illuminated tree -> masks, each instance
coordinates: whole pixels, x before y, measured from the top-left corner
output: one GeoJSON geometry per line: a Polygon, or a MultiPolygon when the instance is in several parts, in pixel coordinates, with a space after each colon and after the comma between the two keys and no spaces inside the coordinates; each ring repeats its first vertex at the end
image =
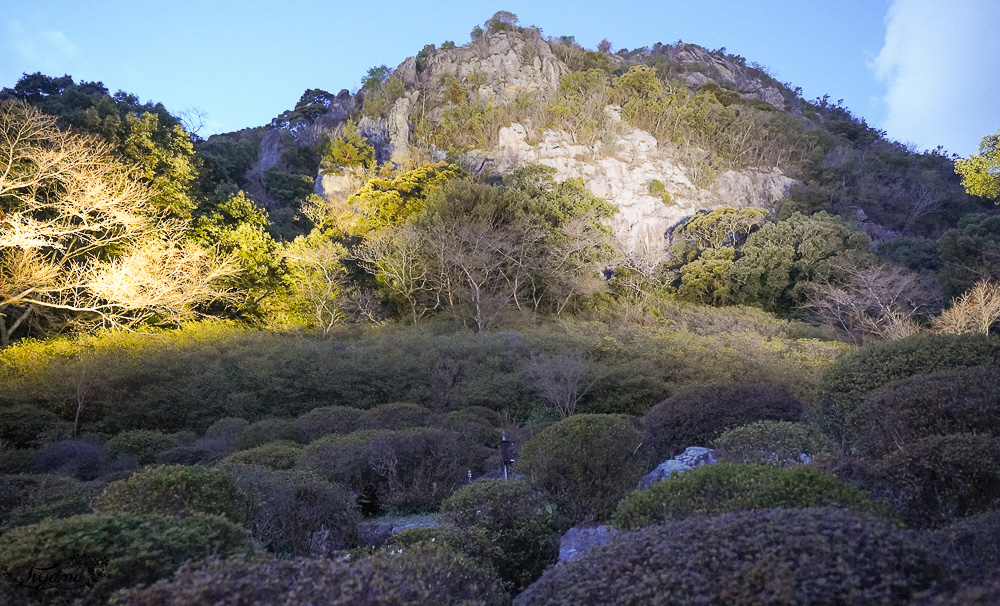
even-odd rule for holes
{"type": "Polygon", "coordinates": [[[956,160],[955,165],[955,172],[962,176],[963,184],[969,194],[990,198],[996,200],[1000,203],[1000,131],[995,134],[984,137],[979,146],[979,154],[970,156],[967,160],[956,160]]]}
{"type": "Polygon", "coordinates": [[[143,321],[176,322],[194,316],[196,306],[227,295],[217,284],[231,272],[231,264],[183,237],[183,224],[162,217],[149,205],[154,193],[129,170],[111,157],[107,146],[57,129],[54,119],[21,102],[0,102],[0,320],[0,345],[8,345],[15,331],[69,325],[81,328],[132,326],[143,321]]]}

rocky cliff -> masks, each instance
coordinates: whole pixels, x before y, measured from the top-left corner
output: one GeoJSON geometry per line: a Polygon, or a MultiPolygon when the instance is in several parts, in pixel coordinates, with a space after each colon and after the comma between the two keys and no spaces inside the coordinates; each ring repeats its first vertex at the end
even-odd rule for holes
{"type": "MultiPolygon", "coordinates": [[[[499,126],[492,145],[464,151],[457,159],[474,171],[489,170],[501,175],[526,164],[535,163],[555,168],[557,181],[579,177],[592,193],[605,198],[620,209],[611,226],[625,254],[656,258],[665,252],[671,227],[699,210],[728,205],[769,207],[786,195],[795,182],[776,167],[721,172],[708,184],[695,185],[694,170],[677,146],[661,144],[652,134],[631,126],[621,119],[620,107],[608,106],[605,110],[611,125],[593,145],[578,144],[568,132],[532,126],[533,117],[499,126]]],[[[466,84],[470,97],[497,105],[510,105],[529,92],[534,102],[545,102],[555,96],[562,76],[572,70],[556,53],[561,42],[543,39],[539,31],[530,28],[488,33],[465,46],[427,50],[402,62],[392,73],[407,88],[379,118],[365,117],[359,122],[359,130],[375,148],[379,162],[407,163],[411,158],[417,108],[432,105],[438,109],[423,115],[432,124],[441,117],[441,104],[429,103],[449,77],[466,84]]],[[[797,96],[758,69],[718,51],[712,52],[691,43],[655,47],[651,52],[607,56],[607,61],[624,68],[637,56],[661,56],[681,67],[682,77],[692,88],[713,81],[744,97],[752,97],[784,109],[793,109],[797,96]]],[[[337,128],[364,99],[362,94],[350,100],[341,93],[323,116],[294,135],[293,144],[301,145],[337,128]]],[[[260,170],[277,164],[284,138],[273,132],[262,141],[260,170]]],[[[315,192],[330,197],[344,196],[344,180],[318,175],[315,192]]],[[[430,159],[445,159],[445,153],[431,148],[430,159]]]]}

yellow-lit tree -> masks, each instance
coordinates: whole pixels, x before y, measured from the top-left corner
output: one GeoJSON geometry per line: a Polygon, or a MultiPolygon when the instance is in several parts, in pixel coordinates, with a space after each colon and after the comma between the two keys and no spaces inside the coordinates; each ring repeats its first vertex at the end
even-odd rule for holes
{"type": "Polygon", "coordinates": [[[231,272],[231,264],[185,238],[181,222],[164,219],[149,203],[154,194],[131,170],[112,158],[106,145],[58,129],[54,119],[21,102],[0,102],[0,345],[7,345],[18,330],[73,326],[78,328],[129,327],[144,321],[176,322],[193,316],[198,305],[227,295],[216,285],[231,272]]]}

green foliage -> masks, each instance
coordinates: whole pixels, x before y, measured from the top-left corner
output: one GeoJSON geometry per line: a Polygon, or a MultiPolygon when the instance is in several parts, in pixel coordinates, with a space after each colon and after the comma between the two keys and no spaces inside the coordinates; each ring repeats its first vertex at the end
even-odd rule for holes
{"type": "Polygon", "coordinates": [[[373,80],[365,81],[364,94],[362,104],[362,115],[374,119],[387,115],[397,100],[401,98],[407,91],[407,87],[399,77],[391,76],[375,84],[373,80]]]}
{"type": "Polygon", "coordinates": [[[45,590],[40,596],[27,590],[19,596],[19,604],[50,604],[52,599],[68,598],[85,605],[105,604],[113,591],[154,582],[172,574],[182,563],[215,555],[223,557],[249,551],[246,536],[235,524],[220,516],[196,515],[181,519],[161,516],[126,513],[76,515],[70,518],[45,520],[37,524],[14,529],[0,536],[0,559],[9,570],[52,565],[59,566],[59,573],[72,574],[89,573],[90,566],[94,565],[105,570],[92,586],[73,589],[72,591],[45,590]]]}
{"type": "Polygon", "coordinates": [[[126,479],[113,482],[95,499],[93,506],[95,510],[103,512],[121,512],[183,516],[197,514],[219,515],[238,522],[241,518],[238,502],[239,494],[233,479],[225,472],[219,469],[189,466],[154,466],[145,469],[126,479]]]}
{"type": "Polygon", "coordinates": [[[644,446],[658,462],[671,457],[691,446],[706,445],[726,430],[758,421],[800,421],[804,412],[804,405],[785,389],[772,385],[748,383],[733,383],[713,385],[682,391],[658,404],[648,411],[642,419],[645,432],[644,446]]]}
{"type": "Polygon", "coordinates": [[[101,82],[74,82],[70,76],[52,78],[37,73],[23,76],[14,87],[0,90],[0,99],[22,99],[47,114],[58,117],[63,125],[73,127],[76,131],[95,135],[111,146],[116,156],[137,170],[141,179],[152,187],[155,193],[151,202],[154,207],[181,218],[189,217],[196,204],[190,190],[197,176],[198,165],[190,135],[184,129],[179,120],[167,112],[162,104],[140,103],[137,96],[120,91],[112,96],[101,82]]]}
{"type": "Polygon", "coordinates": [[[90,501],[100,489],[100,482],[85,483],[67,475],[39,474],[22,473],[14,475],[0,475],[0,519],[4,530],[16,527],[37,523],[45,519],[64,518],[90,512],[90,501]]]}
{"type": "Polygon", "coordinates": [[[997,261],[1000,257],[1000,217],[979,213],[964,215],[954,228],[948,230],[937,240],[937,248],[940,255],[941,269],[939,276],[946,298],[957,297],[985,277],[995,280],[1000,276],[997,261]]]}
{"type": "Polygon", "coordinates": [[[25,448],[35,445],[40,437],[46,432],[56,428],[60,420],[53,412],[28,404],[20,404],[0,409],[0,440],[4,441],[11,448],[25,448]]]}
{"type": "Polygon", "coordinates": [[[206,204],[199,208],[191,231],[194,239],[205,246],[216,247],[220,253],[232,256],[240,269],[227,280],[227,286],[242,295],[235,303],[233,313],[252,317],[257,316],[262,312],[260,305],[262,300],[281,286],[286,269],[277,252],[277,244],[268,232],[270,222],[266,212],[241,191],[220,204],[206,204]]]}
{"type": "Polygon", "coordinates": [[[701,466],[677,476],[653,484],[649,489],[630,494],[618,504],[611,521],[620,528],[636,528],[680,520],[697,515],[716,516],[727,512],[779,508],[799,508],[832,506],[875,514],[885,514],[885,507],[877,506],[863,490],[845,483],[836,477],[805,466],[781,468],[770,465],[742,465],[725,462],[701,466]]]}
{"type": "Polygon", "coordinates": [[[532,482],[544,491],[558,507],[559,514],[571,523],[604,519],[623,495],[632,489],[646,471],[647,461],[640,451],[642,440],[641,434],[627,417],[616,415],[581,414],[568,417],[532,436],[520,449],[519,463],[531,478],[532,482]]]}
{"type": "Polygon", "coordinates": [[[804,423],[785,421],[759,421],[750,424],[737,427],[724,432],[712,442],[712,446],[721,458],[737,463],[762,463],[783,465],[800,463],[800,454],[809,455],[813,460],[834,454],[834,445],[831,440],[814,427],[804,423]]]}
{"type": "Polygon", "coordinates": [[[969,194],[994,199],[1000,199],[1000,130],[998,133],[984,137],[979,146],[979,154],[972,155],[967,159],[960,159],[955,162],[955,170],[962,178],[963,185],[969,194]]]}
{"type": "Polygon", "coordinates": [[[357,561],[328,558],[250,561],[232,560],[225,561],[213,560],[197,566],[188,566],[172,578],[146,588],[130,591],[127,603],[137,606],[212,606],[222,599],[241,604],[258,604],[262,606],[284,606],[291,596],[303,603],[323,604],[331,606],[389,606],[399,604],[418,606],[459,606],[469,604],[500,606],[509,602],[509,597],[499,587],[491,574],[468,559],[449,551],[421,546],[396,553],[384,553],[357,561]]]}
{"type": "Polygon", "coordinates": [[[315,409],[299,417],[296,422],[300,430],[308,443],[328,434],[344,434],[353,432],[357,427],[357,422],[361,414],[360,410],[344,406],[329,406],[315,409]]]}
{"type": "Polygon", "coordinates": [[[293,109],[284,112],[271,121],[271,127],[296,132],[310,124],[326,113],[330,105],[337,99],[333,94],[321,89],[307,89],[300,98],[293,109]]]}
{"type": "Polygon", "coordinates": [[[910,603],[910,599],[932,590],[951,590],[956,580],[945,559],[911,535],[871,516],[833,508],[781,509],[724,514],[716,517],[700,517],[615,535],[606,545],[562,566],[551,568],[533,585],[517,597],[516,605],[544,604],[561,605],[598,603],[610,606],[641,603],[656,606],[672,604],[768,604],[772,605],[910,603]]]}
{"type": "Polygon", "coordinates": [[[419,405],[408,403],[391,403],[377,406],[362,413],[357,421],[357,429],[384,430],[396,430],[430,425],[434,414],[429,410],[419,405]]]}
{"type": "Polygon", "coordinates": [[[347,199],[347,208],[343,213],[332,218],[332,227],[335,233],[350,236],[364,236],[374,231],[401,224],[422,211],[429,195],[440,186],[459,175],[461,171],[457,166],[443,163],[437,163],[412,169],[394,177],[370,179],[354,194],[347,199]]]}
{"type": "Polygon", "coordinates": [[[517,27],[519,19],[515,14],[508,11],[496,11],[493,16],[484,23],[487,31],[491,33],[495,33],[505,31],[516,31],[520,28],[517,27]]]}
{"type": "Polygon", "coordinates": [[[358,166],[368,169],[375,167],[375,151],[371,144],[360,134],[354,121],[347,121],[340,135],[331,139],[324,146],[321,152],[321,170],[324,165],[330,170],[337,171],[341,168],[358,166]]]}
{"type": "Polygon", "coordinates": [[[782,222],[765,224],[757,231],[749,236],[740,249],[740,257],[728,270],[728,277],[734,285],[735,298],[742,303],[759,305],[770,310],[784,309],[804,301],[812,283],[843,279],[842,264],[851,259],[875,259],[870,251],[870,240],[867,235],[851,229],[843,219],[821,212],[808,216],[796,213],[782,222]]]}
{"type": "Polygon", "coordinates": [[[825,431],[839,439],[857,432],[860,419],[856,417],[864,400],[873,391],[895,380],[941,370],[966,368],[983,364],[997,364],[1000,360],[1000,339],[983,334],[950,335],[919,334],[904,339],[867,345],[840,359],[827,369],[818,388],[812,411],[814,421],[825,431]]]}
{"type": "Polygon", "coordinates": [[[518,592],[538,578],[544,570],[558,558],[559,536],[550,516],[543,511],[543,504],[532,492],[529,486],[521,482],[507,482],[500,480],[483,480],[460,489],[442,503],[441,511],[462,533],[464,540],[459,544],[464,551],[473,557],[490,565],[501,579],[510,585],[512,592],[518,592]]]}
{"type": "Polygon", "coordinates": [[[299,470],[279,471],[239,465],[226,467],[240,490],[243,516],[254,537],[271,552],[284,555],[330,554],[356,545],[358,515],[354,509],[355,496],[345,489],[330,483],[315,474],[299,470]]]}
{"type": "Polygon", "coordinates": [[[948,435],[936,435],[913,441],[893,451],[873,465],[870,475],[866,480],[873,488],[887,493],[894,508],[908,523],[917,526],[933,526],[983,511],[1000,504],[1000,436],[975,433],[956,433],[948,435]]]}
{"type": "Polygon", "coordinates": [[[176,441],[174,437],[159,431],[138,429],[124,431],[111,438],[106,444],[109,453],[113,455],[129,454],[136,457],[140,465],[147,465],[154,462],[159,454],[176,445],[176,441]]]}
{"type": "Polygon", "coordinates": [[[225,462],[251,466],[258,466],[278,470],[288,470],[295,466],[302,452],[302,445],[289,440],[279,439],[262,445],[238,451],[227,457],[225,462]]]}
{"type": "Polygon", "coordinates": [[[281,440],[301,443],[306,440],[299,428],[292,420],[276,418],[271,418],[258,421],[250,425],[237,436],[235,443],[237,450],[243,450],[258,447],[274,441],[281,440]]]}

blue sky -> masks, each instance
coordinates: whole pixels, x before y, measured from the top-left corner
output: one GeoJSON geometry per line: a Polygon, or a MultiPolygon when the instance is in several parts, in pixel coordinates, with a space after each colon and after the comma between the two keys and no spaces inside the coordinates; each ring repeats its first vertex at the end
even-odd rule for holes
{"type": "Polygon", "coordinates": [[[368,68],[382,63],[394,67],[428,43],[467,42],[471,29],[501,9],[517,13],[523,25],[537,25],[548,36],[571,35],[590,49],[605,37],[619,50],[683,40],[713,49],[721,47],[769,67],[776,79],[802,87],[807,99],[829,94],[893,138],[926,150],[940,145],[963,156],[974,153],[981,138],[1000,129],[1000,15],[1000,0],[735,0],[579,1],[569,2],[507,0],[494,5],[467,1],[405,2],[386,0],[379,3],[299,0],[230,2],[177,0],[168,3],[62,0],[0,0],[0,86],[12,86],[22,73],[69,74],[78,80],[101,80],[111,91],[126,90],[145,100],[161,101],[174,114],[193,107],[207,113],[207,134],[260,125],[293,106],[305,88],[356,89],[368,68]]]}

